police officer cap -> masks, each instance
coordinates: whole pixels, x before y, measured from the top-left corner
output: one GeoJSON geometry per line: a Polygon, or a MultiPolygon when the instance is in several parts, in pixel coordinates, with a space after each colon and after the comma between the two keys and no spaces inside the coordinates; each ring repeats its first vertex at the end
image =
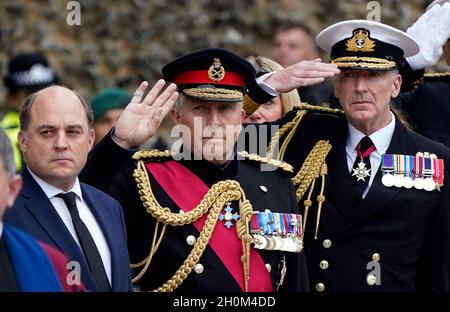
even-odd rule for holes
{"type": "Polygon", "coordinates": [[[11,90],[24,89],[33,92],[58,82],[57,76],[49,64],[47,60],[43,55],[36,53],[25,53],[23,54],[18,54],[11,59],[8,66],[9,71],[7,75],[4,79],[6,86],[11,90]]]}
{"type": "Polygon", "coordinates": [[[173,82],[177,85],[178,91],[182,92],[185,96],[198,100],[220,102],[233,102],[242,101],[245,93],[247,84],[254,82],[255,76],[255,71],[252,65],[245,59],[227,50],[216,48],[210,48],[201,50],[181,56],[163,67],[162,72],[165,80],[173,82]]]}
{"type": "Polygon", "coordinates": [[[363,20],[349,20],[332,25],[320,32],[316,39],[317,44],[323,49],[330,54],[331,62],[336,64],[340,69],[390,70],[403,65],[404,58],[415,55],[419,52],[419,47],[415,40],[402,31],[387,25],[373,21],[363,20]]]}

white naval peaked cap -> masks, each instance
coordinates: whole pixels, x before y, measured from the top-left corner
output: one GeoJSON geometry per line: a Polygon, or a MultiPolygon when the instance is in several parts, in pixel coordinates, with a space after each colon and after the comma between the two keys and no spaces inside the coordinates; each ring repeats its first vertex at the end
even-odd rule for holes
{"type": "Polygon", "coordinates": [[[363,28],[370,31],[370,37],[373,39],[396,46],[402,49],[405,57],[413,56],[419,52],[419,46],[414,39],[404,32],[388,25],[373,21],[365,20],[349,20],[347,21],[340,22],[326,28],[319,33],[316,39],[317,44],[324,50],[329,53],[331,52],[333,45],[342,40],[352,38],[354,29],[363,28]]]}
{"type": "Polygon", "coordinates": [[[316,39],[317,45],[330,54],[331,62],[336,64],[340,69],[390,70],[403,67],[405,58],[417,54],[420,49],[418,44],[414,39],[404,32],[390,26],[378,22],[365,20],[348,20],[331,25],[319,33],[316,39]]]}

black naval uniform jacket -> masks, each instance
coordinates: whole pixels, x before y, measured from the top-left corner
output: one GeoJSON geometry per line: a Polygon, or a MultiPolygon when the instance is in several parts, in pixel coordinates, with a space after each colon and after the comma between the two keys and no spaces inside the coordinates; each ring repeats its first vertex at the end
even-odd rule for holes
{"type": "MultiPolygon", "coordinates": [[[[133,177],[133,171],[136,167],[135,161],[129,160],[113,179],[109,187],[108,182],[100,181],[98,173],[109,167],[113,171],[117,169],[118,163],[114,163],[120,156],[109,154],[109,158],[103,158],[106,152],[115,150],[123,155],[124,151],[119,151],[109,136],[97,146],[83,174],[82,179],[100,187],[109,188],[107,192],[121,203],[124,210],[128,239],[128,246],[132,264],[139,262],[149,255],[155,222],[151,215],[147,213],[141,202],[137,187],[133,177]]],[[[290,174],[279,169],[273,172],[261,172],[259,164],[248,160],[233,160],[226,166],[221,168],[203,160],[181,160],[180,163],[194,173],[209,187],[222,180],[233,179],[239,182],[255,211],[269,209],[274,212],[298,213],[290,174]],[[260,185],[267,187],[266,194],[261,190],[260,185]]],[[[176,271],[187,257],[192,248],[187,242],[187,237],[191,235],[197,238],[199,234],[198,230],[193,225],[177,226],[178,227],[167,226],[164,238],[147,272],[138,283],[142,290],[153,290],[165,283],[176,271]]],[[[199,274],[193,271],[178,289],[181,291],[212,291],[231,292],[240,291],[240,287],[212,249],[208,245],[199,262],[203,265],[204,270],[199,274]]],[[[286,252],[258,250],[265,264],[269,269],[274,291],[280,278],[283,255],[285,255],[287,270],[286,277],[280,291],[308,291],[309,287],[304,253],[299,254],[286,252]]],[[[149,172],[151,186],[157,200],[164,207],[168,207],[174,212],[181,211],[149,172]]],[[[218,221],[216,226],[224,226],[223,222],[218,221]]],[[[237,204],[233,204],[233,208],[237,209],[237,204]]],[[[230,230],[235,230],[234,224],[230,230]]]]}
{"type": "Polygon", "coordinates": [[[412,124],[415,131],[431,139],[450,147],[450,73],[446,73],[441,76],[431,76],[425,75],[415,87],[400,93],[399,97],[396,100],[397,105],[404,111],[412,124]]]}
{"type": "MultiPolygon", "coordinates": [[[[383,186],[381,182],[381,169],[379,169],[367,195],[361,202],[353,199],[351,176],[348,168],[346,156],[347,120],[343,117],[339,117],[317,113],[309,113],[301,122],[286,151],[284,160],[294,166],[296,173],[309,152],[318,140],[329,140],[332,148],[326,159],[328,166],[328,174],[326,178],[325,194],[326,200],[322,209],[318,237],[314,239],[317,203],[310,208],[304,240],[304,248],[309,270],[310,287],[312,291],[338,292],[343,291],[449,291],[450,216],[449,195],[449,166],[450,150],[443,146],[420,135],[407,130],[397,119],[394,132],[387,153],[413,155],[420,151],[434,153],[445,161],[445,181],[441,191],[428,191],[383,186]],[[375,260],[379,263],[381,280],[371,286],[367,281],[368,275],[377,265],[370,262],[375,260]]],[[[290,111],[281,122],[286,122],[294,117],[295,113],[290,111]]],[[[301,211],[303,206],[301,199],[299,206],[301,211]]],[[[310,198],[316,198],[317,193],[310,198]]]]}

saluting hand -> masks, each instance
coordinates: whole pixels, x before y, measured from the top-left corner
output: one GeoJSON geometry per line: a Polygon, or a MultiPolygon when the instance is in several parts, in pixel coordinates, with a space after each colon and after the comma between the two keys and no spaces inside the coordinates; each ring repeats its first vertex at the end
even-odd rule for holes
{"type": "Polygon", "coordinates": [[[322,82],[327,78],[331,78],[339,74],[340,72],[336,65],[331,63],[323,63],[320,58],[310,61],[301,61],[285,68],[285,69],[275,72],[264,81],[266,83],[280,93],[284,93],[289,92],[297,88],[317,84],[322,82]]]}
{"type": "Polygon", "coordinates": [[[116,143],[122,147],[128,149],[138,147],[155,134],[159,128],[163,119],[173,106],[178,97],[178,92],[176,92],[176,85],[172,83],[160,94],[161,91],[165,84],[164,80],[160,79],[153,87],[148,94],[144,97],[145,92],[148,86],[148,82],[142,82],[134,94],[133,98],[121,114],[119,119],[116,124],[113,138],[116,143]]]}

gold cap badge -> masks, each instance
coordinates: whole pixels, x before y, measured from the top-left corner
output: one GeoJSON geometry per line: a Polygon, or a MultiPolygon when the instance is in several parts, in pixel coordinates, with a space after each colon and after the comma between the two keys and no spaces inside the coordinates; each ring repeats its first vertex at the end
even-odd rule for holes
{"type": "Polygon", "coordinates": [[[363,52],[374,52],[375,42],[369,38],[369,31],[365,29],[359,29],[355,29],[353,32],[353,37],[347,41],[346,45],[347,49],[345,50],[352,52],[362,51],[363,52]]]}
{"type": "Polygon", "coordinates": [[[220,59],[221,58],[214,58],[214,62],[213,63],[210,67],[208,71],[208,78],[213,81],[222,81],[225,75],[225,70],[221,64],[220,59]]]}

